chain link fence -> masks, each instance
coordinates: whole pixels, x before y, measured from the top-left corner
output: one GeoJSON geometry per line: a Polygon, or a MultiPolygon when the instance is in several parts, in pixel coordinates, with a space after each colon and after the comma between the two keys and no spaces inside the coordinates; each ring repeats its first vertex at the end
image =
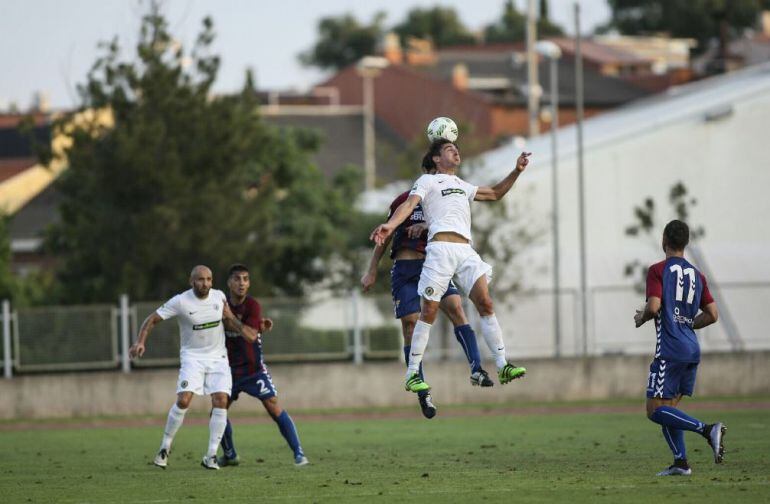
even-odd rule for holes
{"type": "Polygon", "coordinates": [[[14,359],[15,367],[19,372],[32,371],[47,371],[91,369],[109,369],[117,366],[119,362],[118,347],[117,308],[110,305],[89,305],[87,306],[66,306],[23,308],[18,309],[14,318],[14,359]]]}
{"type": "MultiPolygon", "coordinates": [[[[174,319],[157,324],[148,340],[144,357],[129,363],[123,350],[133,342],[143,320],[163,302],[137,302],[130,305],[126,301],[120,305],[59,306],[11,309],[6,301],[0,314],[3,341],[0,347],[0,364],[6,377],[14,373],[99,369],[122,369],[175,366],[179,363],[179,328],[174,319]]],[[[553,307],[554,295],[549,291],[531,291],[518,294],[495,307],[503,330],[508,354],[513,358],[548,357],[615,354],[652,354],[655,336],[648,327],[635,329],[631,318],[644,297],[629,286],[617,287],[594,287],[589,291],[587,337],[583,335],[580,319],[580,295],[575,289],[564,289],[560,294],[561,335],[555,332],[553,307]]],[[[264,316],[274,320],[274,329],[262,336],[266,362],[362,361],[382,359],[403,359],[400,322],[394,318],[391,298],[387,295],[363,297],[355,293],[347,297],[329,297],[307,300],[291,298],[260,298],[264,316]]],[[[764,329],[770,322],[762,301],[770,298],[770,283],[744,283],[711,284],[720,309],[720,322],[699,332],[703,352],[770,349],[770,338],[764,329]]],[[[441,315],[431,334],[427,360],[464,358],[460,347],[456,344],[451,325],[441,315]]],[[[471,304],[466,299],[465,308],[472,326],[478,327],[478,319],[471,304]]],[[[483,356],[489,354],[479,333],[479,346],[483,356]]]]}

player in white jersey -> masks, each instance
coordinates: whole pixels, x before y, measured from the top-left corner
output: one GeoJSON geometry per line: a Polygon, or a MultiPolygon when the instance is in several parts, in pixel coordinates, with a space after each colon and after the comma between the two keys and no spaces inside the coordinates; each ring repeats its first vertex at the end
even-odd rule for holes
{"type": "Polygon", "coordinates": [[[449,140],[441,139],[432,143],[424,161],[432,160],[437,169],[436,175],[423,175],[416,182],[407,200],[399,206],[386,223],[379,226],[372,232],[371,239],[378,244],[384,243],[390,235],[411,213],[416,204],[422,204],[425,221],[429,227],[426,257],[418,285],[418,292],[422,298],[421,316],[414,329],[406,379],[406,390],[417,393],[431,388],[417,373],[428,341],[431,326],[436,319],[439,303],[451,280],[472,300],[481,318],[481,332],[487,345],[494,356],[500,382],[505,384],[524,375],[527,369],[508,363],[500,325],[496,318],[488,286],[492,271],[491,266],[483,261],[472,247],[470,201],[497,201],[505,195],[528,165],[530,153],[521,153],[513,171],[499,183],[491,187],[477,187],[462,180],[455,174],[461,162],[459,148],[449,140]]]}
{"type": "Polygon", "coordinates": [[[216,458],[216,452],[227,423],[227,402],[232,385],[223,325],[250,341],[255,341],[258,336],[254,329],[244,325],[231,313],[224,292],[211,288],[213,280],[211,271],[208,267],[199,265],[192,270],[190,278],[191,289],[173,297],[145,319],[140,329],[138,338],[129,350],[130,358],[139,358],[145,353],[145,343],[154,326],[159,322],[173,317],[177,317],[181,338],[180,359],[181,363],[177,387],[177,399],[169,412],[162,442],[154,461],[155,465],[166,469],[172,442],[175,434],[182,424],[193,395],[211,395],[213,409],[210,418],[210,435],[207,453],[201,463],[206,469],[219,469],[216,458]]]}

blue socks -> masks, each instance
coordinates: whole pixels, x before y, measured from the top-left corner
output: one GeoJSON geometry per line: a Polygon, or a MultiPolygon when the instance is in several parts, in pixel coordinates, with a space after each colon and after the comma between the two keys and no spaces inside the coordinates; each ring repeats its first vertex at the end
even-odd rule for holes
{"type": "Polygon", "coordinates": [[[686,460],[686,449],[684,439],[684,431],[665,426],[663,426],[662,429],[663,435],[676,460],[686,460]]]}
{"type": "MultiPolygon", "coordinates": [[[[294,453],[295,458],[296,457],[304,454],[302,450],[296,428],[289,414],[284,410],[278,417],[274,419],[278,426],[281,433],[294,453]]],[[[223,449],[225,458],[234,459],[237,455],[232,438],[233,432],[229,418],[220,444],[223,449]]]]}
{"type": "Polygon", "coordinates": [[[702,434],[706,424],[694,418],[675,408],[668,406],[661,406],[656,409],[650,419],[654,422],[660,425],[680,430],[686,430],[696,432],[702,434]]]}
{"type": "Polygon", "coordinates": [[[295,457],[304,455],[296,429],[293,421],[286,410],[283,410],[281,414],[276,418],[274,418],[282,435],[286,440],[293,452],[295,457]]]}
{"type": "Polygon", "coordinates": [[[222,446],[225,458],[234,459],[237,455],[234,446],[232,437],[233,433],[231,423],[228,417],[224,433],[221,440],[220,445],[222,446]]]}
{"type": "Polygon", "coordinates": [[[668,406],[661,406],[656,409],[650,418],[654,422],[660,424],[662,428],[663,435],[676,460],[686,460],[686,449],[684,439],[684,431],[686,430],[703,434],[706,424],[694,418],[675,408],[668,406]]]}
{"type": "Polygon", "coordinates": [[[461,345],[463,349],[471,369],[471,374],[481,370],[481,359],[477,343],[476,336],[470,325],[465,325],[454,327],[454,331],[456,338],[461,345]]]}

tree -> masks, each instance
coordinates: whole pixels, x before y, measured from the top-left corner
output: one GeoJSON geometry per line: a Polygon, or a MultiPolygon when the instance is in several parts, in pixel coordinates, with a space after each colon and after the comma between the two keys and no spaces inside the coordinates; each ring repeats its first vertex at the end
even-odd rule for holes
{"type": "Polygon", "coordinates": [[[9,218],[4,215],[0,215],[0,300],[13,299],[16,288],[16,282],[10,268],[11,264],[11,256],[10,239],[8,229],[9,218]]]}
{"type": "Polygon", "coordinates": [[[720,34],[720,26],[723,22],[733,30],[740,30],[754,25],[761,10],[770,8],[770,0],[607,0],[612,11],[611,22],[602,30],[617,29],[621,34],[635,35],[665,32],[674,37],[685,37],[697,39],[699,46],[698,51],[706,50],[709,39],[718,38],[720,34]]]}
{"type": "Polygon", "coordinates": [[[338,70],[358,61],[365,56],[374,54],[378,43],[384,33],[382,25],[386,15],[379,11],[369,25],[363,25],[349,13],[338,17],[328,17],[321,19],[318,25],[319,39],[311,49],[299,56],[300,61],[307,66],[314,66],[324,69],[338,70]]]}
{"type": "MultiPolygon", "coordinates": [[[[659,250],[661,243],[662,224],[656,220],[656,206],[654,201],[651,197],[647,197],[642,204],[634,207],[634,214],[635,222],[626,228],[625,232],[626,236],[639,237],[645,240],[652,249],[659,250]]],[[[688,195],[686,187],[680,180],[669,189],[669,202],[677,219],[687,222],[693,207],[697,205],[697,199],[688,195]]],[[[647,268],[639,259],[626,263],[623,274],[628,277],[636,277],[635,289],[639,292],[644,292],[645,288],[647,268]]],[[[690,226],[690,242],[696,242],[706,234],[703,226],[690,226]]]]}
{"type": "Polygon", "coordinates": [[[402,43],[409,37],[414,37],[432,40],[436,47],[443,47],[476,43],[476,39],[473,35],[463,24],[455,10],[450,7],[437,6],[427,9],[416,8],[409,11],[405,20],[392,29],[400,36],[402,43]]]}
{"type": "Polygon", "coordinates": [[[552,37],[563,36],[565,32],[562,27],[552,22],[549,17],[549,13],[548,0],[540,0],[539,8],[539,14],[537,22],[537,31],[539,37],[552,37]]]}
{"type": "Polygon", "coordinates": [[[65,303],[112,300],[123,291],[138,299],[162,299],[185,287],[191,266],[202,263],[211,266],[220,285],[224,285],[223,271],[234,261],[249,263],[254,290],[261,294],[281,293],[301,294],[305,286],[324,278],[324,261],[337,251],[337,236],[356,216],[346,195],[354,192],[355,179],[349,176],[335,187],[325,181],[320,170],[309,162],[308,153],[318,146],[319,138],[310,131],[272,128],[258,117],[256,95],[249,75],[242,93],[232,96],[211,96],[220,60],[208,51],[214,38],[213,23],[207,18],[189,56],[172,37],[156,3],[142,20],[135,62],[121,60],[117,39],[104,46],[105,54],[97,60],[79,90],[82,101],[81,113],[62,118],[54,127],[68,134],[73,143],[64,151],[69,164],[55,185],[61,194],[60,219],[48,235],[47,245],[58,260],[57,276],[65,303]],[[108,111],[113,119],[105,123],[82,111],[108,111]]]}
{"type": "MultiPolygon", "coordinates": [[[[519,12],[514,4],[513,0],[506,0],[501,17],[497,22],[489,25],[484,29],[486,43],[499,43],[522,42],[526,39],[526,31],[527,19],[525,14],[519,12]]],[[[547,0],[541,0],[539,17],[537,21],[537,31],[539,37],[560,36],[564,34],[563,29],[549,20],[548,15],[548,5],[547,0]]]]}

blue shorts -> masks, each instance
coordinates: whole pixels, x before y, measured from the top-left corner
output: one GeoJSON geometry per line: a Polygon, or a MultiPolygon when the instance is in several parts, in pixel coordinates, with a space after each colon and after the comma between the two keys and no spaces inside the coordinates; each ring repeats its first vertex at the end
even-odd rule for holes
{"type": "Polygon", "coordinates": [[[658,359],[654,359],[650,366],[650,372],[647,387],[646,398],[655,398],[672,399],[682,395],[692,396],[694,389],[696,378],[698,363],[679,362],[675,362],[658,359]]]}
{"type": "Polygon", "coordinates": [[[236,401],[240,393],[244,392],[256,398],[264,401],[277,395],[277,391],[272,381],[272,378],[269,372],[265,371],[237,379],[233,378],[233,384],[231,398],[232,401],[236,401]]]}
{"type": "MultiPolygon", "coordinates": [[[[417,289],[424,261],[423,259],[412,259],[410,260],[396,260],[391,270],[391,277],[392,295],[394,306],[395,317],[399,319],[407,315],[421,312],[420,298],[417,289]]],[[[450,295],[460,295],[452,281],[450,281],[448,288],[442,299],[450,295]]]]}

